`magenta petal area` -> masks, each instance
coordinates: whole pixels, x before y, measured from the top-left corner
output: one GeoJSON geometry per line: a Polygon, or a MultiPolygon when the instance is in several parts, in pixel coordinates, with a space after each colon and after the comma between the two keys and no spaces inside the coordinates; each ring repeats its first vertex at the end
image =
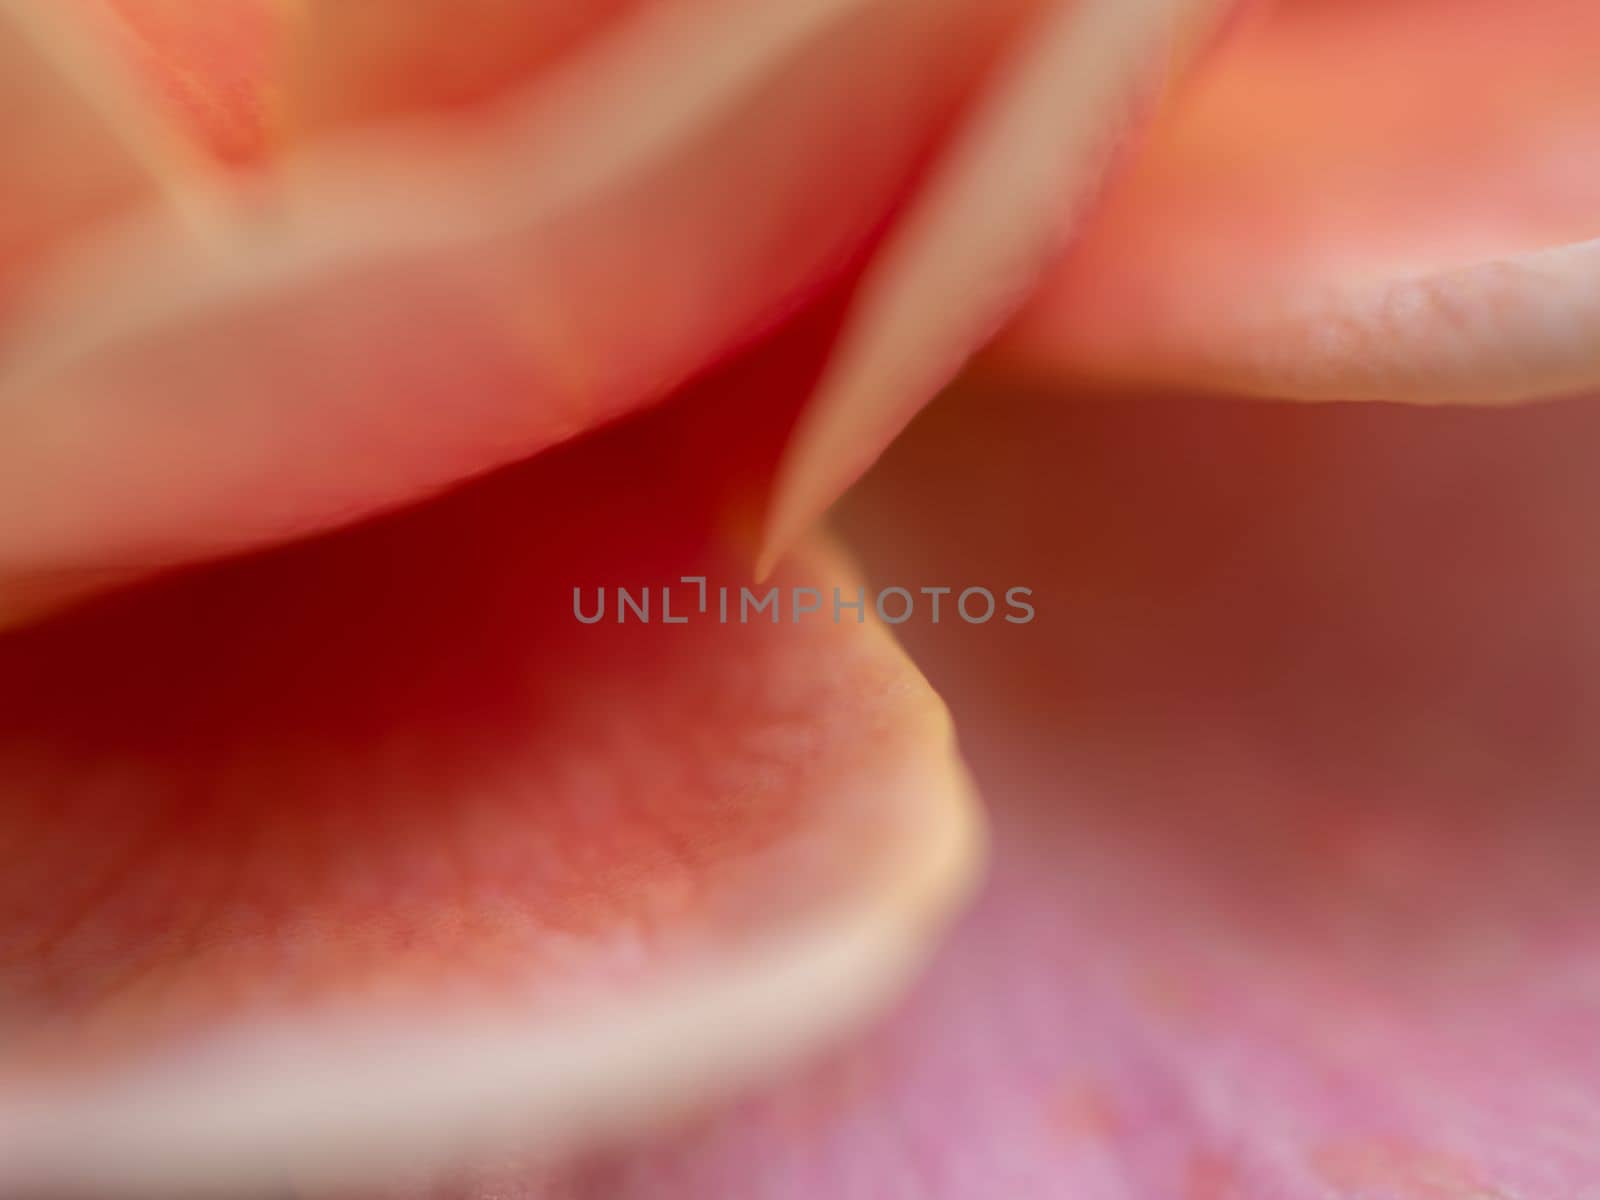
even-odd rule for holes
{"type": "Polygon", "coordinates": [[[1581,403],[1488,413],[1337,407],[1298,410],[1182,399],[1094,403],[975,394],[937,405],[855,499],[846,523],[880,585],[1033,586],[1039,617],[1029,626],[906,623],[899,632],[950,701],[997,828],[992,887],[898,1022],[821,1069],[717,1121],[633,1154],[555,1176],[485,1177],[460,1195],[499,1200],[811,1200],[1566,1200],[1600,1194],[1600,746],[1592,734],[1600,700],[1600,412],[1581,403]]]}

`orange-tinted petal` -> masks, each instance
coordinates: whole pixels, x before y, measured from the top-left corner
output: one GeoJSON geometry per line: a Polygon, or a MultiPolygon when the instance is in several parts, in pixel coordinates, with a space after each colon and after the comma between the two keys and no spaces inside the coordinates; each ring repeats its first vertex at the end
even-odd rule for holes
{"type": "Polygon", "coordinates": [[[176,166],[178,139],[166,137],[154,114],[141,104],[137,88],[69,10],[26,0],[0,1],[0,202],[0,315],[9,310],[21,285],[75,235],[159,197],[176,166]]]}
{"type": "Polygon", "coordinates": [[[1600,10],[1586,0],[1539,0],[1510,6],[1493,0],[1400,0],[1390,3],[1287,0],[1246,29],[1171,106],[1131,169],[1114,184],[1061,270],[997,351],[997,360],[1038,370],[1192,382],[1271,395],[1440,401],[1501,401],[1582,391],[1600,385],[1600,244],[1600,98],[1600,10]]]}
{"type": "Polygon", "coordinates": [[[221,238],[155,228],[92,261],[43,300],[16,336],[22,350],[0,385],[0,609],[105,580],[107,570],[141,571],[296,537],[383,510],[539,450],[656,399],[778,321],[848,270],[901,197],[917,164],[1025,4],[948,0],[937,23],[918,2],[661,7],[588,56],[556,86],[472,125],[344,141],[285,163],[282,180],[235,186],[221,238]]]}
{"type": "Polygon", "coordinates": [[[1063,224],[1086,199],[1141,102],[1209,31],[1228,4],[1219,0],[1057,0],[1028,31],[963,126],[867,274],[828,374],[798,429],[773,500],[765,553],[768,563],[848,486],[1011,312],[1036,280],[1061,236],[1063,224]]]}
{"type": "MultiPolygon", "coordinates": [[[[941,705],[880,627],[789,612],[720,622],[716,589],[750,582],[721,531],[730,428],[758,414],[746,389],[772,380],[741,367],[710,392],[397,518],[129,593],[0,641],[0,1180],[0,1191],[174,1195],[181,1188],[299,1187],[425,1170],[460,1153],[562,1153],[715,1097],[857,1023],[893,991],[970,877],[975,824],[941,705]],[[599,587],[650,592],[654,620],[583,624],[599,587]],[[708,611],[681,575],[707,576],[708,611]],[[659,589],[670,588],[682,624],[668,623],[659,589]]],[[[855,591],[836,557],[812,547],[780,584],[855,591]]]]}
{"type": "Polygon", "coordinates": [[[263,159],[279,134],[275,106],[280,100],[282,59],[298,0],[64,0],[64,4],[98,19],[100,30],[168,102],[195,142],[223,162],[248,163],[263,159]]]}
{"type": "Polygon", "coordinates": [[[296,38],[297,48],[287,78],[289,116],[299,132],[412,114],[465,109],[528,82],[641,4],[644,0],[413,0],[389,4],[347,0],[299,0],[302,18],[296,38]]]}

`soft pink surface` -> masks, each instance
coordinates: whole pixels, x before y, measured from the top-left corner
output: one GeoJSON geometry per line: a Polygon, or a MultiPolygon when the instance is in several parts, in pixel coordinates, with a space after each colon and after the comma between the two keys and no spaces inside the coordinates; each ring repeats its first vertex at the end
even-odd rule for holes
{"type": "Polygon", "coordinates": [[[1600,417],[1580,405],[1487,415],[1155,402],[1065,407],[975,396],[936,410],[871,481],[852,522],[882,583],[1036,587],[1039,621],[1027,627],[903,626],[903,634],[951,700],[999,828],[993,888],[893,1027],[822,1070],[679,1140],[559,1178],[495,1178],[467,1195],[667,1200],[687,1197],[1014,1200],[1569,1200],[1600,1188],[1600,821],[1594,805],[1600,558],[1591,521],[1600,486],[1588,464],[1600,417]]]}

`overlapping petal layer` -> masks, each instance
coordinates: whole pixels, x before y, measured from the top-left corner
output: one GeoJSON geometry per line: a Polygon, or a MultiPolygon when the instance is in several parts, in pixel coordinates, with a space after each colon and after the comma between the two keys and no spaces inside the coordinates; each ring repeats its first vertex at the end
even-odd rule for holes
{"type": "MultiPolygon", "coordinates": [[[[677,616],[697,612],[686,573],[734,587],[749,580],[727,528],[749,462],[770,461],[777,425],[749,400],[753,388],[792,401],[802,368],[741,366],[690,399],[407,515],[123,594],[0,640],[0,1180],[0,1192],[177,1195],[388,1176],[505,1145],[550,1154],[656,1120],[780,1065],[871,1012],[910,967],[970,878],[975,825],[941,705],[881,628],[822,613],[796,620],[784,589],[780,619],[717,620],[717,597],[688,624],[668,624],[659,589],[672,586],[677,616]],[[653,621],[577,621],[573,591],[591,615],[600,587],[651,588],[653,621]]],[[[776,583],[855,590],[835,556],[811,549],[776,583]]]]}
{"type": "Polygon", "coordinates": [[[298,0],[75,0],[61,0],[60,7],[133,67],[175,120],[176,129],[219,162],[242,165],[259,163],[278,147],[285,132],[284,105],[290,49],[300,28],[298,0]]]}
{"type": "Polygon", "coordinates": [[[1022,303],[1095,192],[1110,158],[1148,104],[1213,36],[1232,6],[1227,0],[1057,0],[1042,11],[978,99],[865,277],[827,373],[799,426],[776,486],[763,555],[768,563],[818,518],[1022,303]]]}
{"type": "MultiPolygon", "coordinates": [[[[22,0],[0,2],[0,179],[0,320],[8,317],[23,285],[71,242],[138,205],[159,202],[169,170],[180,149],[177,137],[165,138],[158,119],[139,102],[135,85],[116,59],[58,9],[22,0]]],[[[6,331],[0,326],[0,347],[5,345],[6,331]]]]}
{"type": "Polygon", "coordinates": [[[504,96],[557,64],[646,4],[646,0],[414,0],[402,5],[350,3],[346,0],[302,0],[297,14],[296,53],[286,72],[288,116],[299,134],[403,116],[464,110],[504,96]]]}
{"type": "Polygon", "coordinates": [[[24,610],[120,571],[131,573],[286,540],[397,505],[539,450],[665,395],[689,376],[766,331],[851,267],[904,193],[918,164],[1028,3],[839,3],[820,5],[701,4],[648,7],[555,79],[476,121],[333,139],[288,158],[267,179],[231,183],[211,237],[153,217],[34,300],[0,384],[0,609],[24,610]]]}
{"type": "Polygon", "coordinates": [[[902,635],[951,704],[996,825],[993,886],[893,1029],[690,1138],[558,1176],[503,1176],[456,1197],[660,1200],[706,1196],[1055,1200],[1489,1200],[1583,1196],[1600,1184],[1600,908],[1595,719],[1600,710],[1600,568],[1594,410],[1575,403],[1496,412],[1234,405],[1190,399],[1078,405],[974,394],[913,430],[845,509],[845,526],[889,580],[1033,585],[1039,618],[1029,626],[908,623],[902,635]]]}
{"type": "MultiPolygon", "coordinates": [[[[848,627],[579,628],[570,589],[739,572],[723,485],[768,463],[718,457],[750,412],[807,375],[791,367],[729,387],[726,404],[641,422],[412,515],[124,598],[0,642],[0,779],[22,798],[5,833],[34,863],[0,882],[8,1059],[0,1083],[0,1184],[169,1185],[310,1176],[515,1140],[563,1150],[760,1070],[856,1016],[894,977],[961,880],[966,821],[936,705],[882,636],[848,627]]],[[[1575,409],[1493,416],[1138,407],[1061,412],[935,430],[907,460],[919,482],[904,525],[862,524],[893,582],[1035,586],[1040,624],[930,630],[920,646],[964,712],[1003,810],[1003,881],[903,1031],[687,1148],[596,1166],[551,1186],[600,1196],[841,1194],[1370,1197],[1568,1195],[1596,1178],[1591,789],[1595,587],[1588,419],[1575,409]],[[960,479],[963,460],[989,443],[998,469],[960,479]],[[919,551],[911,527],[950,535],[919,551]]],[[[86,276],[142,281],[137,297],[97,297],[70,281],[40,299],[0,406],[0,572],[48,593],[301,536],[418,498],[628,412],[769,327],[862,253],[960,97],[1009,27],[924,24],[925,5],[648,12],[549,86],[473,128],[330,143],[278,185],[237,193],[223,237],[202,244],[159,218],[86,276]],[[922,30],[878,125],[836,107],[886,37],[922,30]],[[843,144],[845,184],[824,211],[801,185],[843,144]],[[647,110],[618,81],[670,82],[647,110]]],[[[1570,391],[1591,382],[1589,249],[1516,256],[1591,233],[1584,155],[1589,11],[1550,0],[1522,11],[1414,2],[1288,5],[1243,40],[1115,193],[1057,288],[1009,345],[1038,364],[1311,396],[1480,399],[1570,391]],[[1407,74],[1406,29],[1440,47],[1438,62],[1522,75],[1528,102],[1407,74]],[[1288,114],[1298,133],[1239,136],[1243,114],[1288,114]],[[1415,168],[1373,156],[1402,130],[1415,168]]],[[[919,249],[888,269],[890,303],[864,378],[898,381],[912,332],[982,323],[919,249]]],[[[810,553],[782,583],[847,578],[810,553]]]]}
{"type": "Polygon", "coordinates": [[[1045,373],[1179,382],[1276,396],[1431,401],[1504,401],[1588,391],[1600,380],[1600,75],[1600,11],[1584,0],[1546,0],[1510,5],[1490,0],[1288,1],[1266,7],[1173,103],[1128,171],[1111,187],[1064,266],[997,352],[998,359],[1045,373]]]}

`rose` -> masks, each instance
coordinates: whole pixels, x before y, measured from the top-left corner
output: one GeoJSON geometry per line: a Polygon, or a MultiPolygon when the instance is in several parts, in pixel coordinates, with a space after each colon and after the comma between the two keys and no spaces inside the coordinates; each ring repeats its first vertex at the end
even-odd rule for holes
{"type": "MultiPolygon", "coordinates": [[[[718,535],[761,497],[787,418],[828,360],[778,480],[778,543],[869,458],[1018,289],[973,287],[1050,225],[1070,168],[1029,171],[1040,147],[1067,144],[1098,162],[1104,110],[1150,79],[1142,18],[983,10],[990,38],[892,6],[859,5],[792,44],[793,13],[685,26],[647,12],[615,38],[545,48],[568,67],[493,118],[475,81],[519,81],[540,62],[504,62],[495,28],[461,20],[448,43],[466,67],[410,72],[405,38],[327,54],[270,169],[179,207],[223,215],[201,236],[158,214],[71,265],[46,257],[60,230],[140,200],[138,158],[84,156],[85,194],[30,169],[46,201],[22,211],[6,480],[8,595],[61,601],[96,576],[135,574],[311,533],[421,496],[656,397],[811,296],[812,315],[653,415],[442,502],[342,536],[139,591],[14,635],[4,653],[13,844],[30,850],[8,893],[19,1035],[7,1074],[13,1177],[117,1185],[400,1166],[464,1144],[564,1147],[729,1085],[834,1031],[885,992],[962,879],[965,814],[930,700],[877,633],[818,626],[676,643],[636,629],[586,643],[552,619],[572,583],[738,568],[718,535]],[[878,75],[862,95],[906,122],[839,121],[835,88],[895,33],[923,33],[903,92],[878,75]],[[820,210],[795,205],[796,183],[839,156],[856,165],[820,210]],[[660,111],[621,113],[607,79],[663,81],[660,111]],[[1129,67],[1063,99],[1057,53],[1080,65],[1129,67]],[[869,237],[935,146],[934,164],[881,244],[869,237]],[[390,134],[389,117],[444,102],[459,111],[447,122],[390,134]],[[801,135],[781,162],[760,134],[775,114],[801,135]],[[865,259],[864,280],[845,303],[828,294],[865,259]],[[131,277],[152,295],[88,295],[131,277]]],[[[1511,198],[1438,228],[1442,250],[1420,250],[1417,219],[1379,190],[1322,189],[1400,216],[1407,250],[1347,271],[1349,212],[1319,225],[1315,192],[1260,202],[1283,246],[1246,271],[1225,220],[1242,205],[1173,205],[1172,179],[1214,196],[1203,169],[1238,141],[1239,104],[1327,40],[1367,64],[1378,13],[1300,5],[1243,34],[1164,121],[1078,242],[1048,300],[997,351],[1055,364],[1288,393],[1464,398],[1569,391],[1585,384],[1581,251],[1381,292],[1435,303],[1368,308],[1346,279],[1397,278],[1586,232],[1534,159],[1496,167],[1511,198]],[[1209,302],[1218,262],[1230,266],[1228,311],[1209,302]],[[1372,336],[1369,313],[1421,316],[1372,336]],[[1082,304],[1090,280],[1113,304],[1082,304]]],[[[1429,1143],[1413,1104],[1403,1121],[1318,1139],[1288,1122],[1325,1188],[1541,1186],[1551,1167],[1429,1143]]],[[[252,54],[198,56],[149,8],[130,14],[180,87],[204,84],[200,130],[246,174],[268,153],[252,115],[252,54]]],[[[1251,1148],[1172,1164],[1140,1150],[1139,1078],[1060,1091],[1065,1126],[1125,1137],[1151,1187],[1270,1187],[1251,1148]]],[[[1557,28],[1579,49],[1587,15],[1552,5],[1494,43],[1496,70],[1528,64],[1561,103],[1526,113],[1501,149],[1559,146],[1575,101],[1557,88],[1557,28]]],[[[73,145],[120,146],[52,72],[28,69],[73,145]]],[[[1263,189],[1345,160],[1343,114],[1303,147],[1307,171],[1229,174],[1263,189]]],[[[827,580],[838,568],[807,551],[791,570],[827,580]]],[[[1004,556],[998,513],[973,538],[1004,556]]],[[[1205,974],[1179,963],[1177,1001],[1205,974]]],[[[1226,1039],[1182,1041],[1186,1062],[1226,1039]]],[[[973,734],[992,706],[963,705],[973,734]]],[[[999,785],[1006,760],[978,753],[999,785]]]]}
{"type": "MultiPolygon", "coordinates": [[[[470,85],[534,65],[498,61],[507,33],[440,4],[403,28],[347,5],[319,5],[276,52],[271,28],[219,44],[257,11],[120,6],[115,24],[231,173],[199,182],[156,172],[163,123],[73,89],[47,16],[14,10],[16,58],[56,134],[91,162],[20,210],[7,470],[6,580],[15,614],[70,601],[105,583],[305,536],[401,504],[543,449],[538,466],[386,524],[122,596],[14,636],[5,663],[12,843],[29,850],[10,880],[18,1020],[3,1093],[10,1183],[134,1191],[397,1172],[508,1142],[520,1150],[562,1151],[721,1091],[859,1020],[902,977],[971,875],[974,822],[938,704],[881,632],[866,626],[579,630],[563,613],[573,585],[743,576],[723,526],[756,487],[830,340],[829,304],[1026,11],[974,4],[826,6],[669,5],[642,11],[504,100],[458,93],[446,64],[422,72],[426,95],[389,89],[445,23],[470,85]],[[811,314],[653,419],[557,454],[547,448],[675,389],[803,305],[811,314]],[[84,176],[111,232],[71,223],[72,263],[43,234],[84,176]],[[286,112],[267,120],[261,75],[298,80],[286,112]],[[811,194],[830,170],[841,174],[823,204],[811,194]]],[[[1132,46],[1090,97],[1115,102],[1149,72],[1132,46]]],[[[784,581],[844,582],[831,555],[808,549],[784,581]]]]}

